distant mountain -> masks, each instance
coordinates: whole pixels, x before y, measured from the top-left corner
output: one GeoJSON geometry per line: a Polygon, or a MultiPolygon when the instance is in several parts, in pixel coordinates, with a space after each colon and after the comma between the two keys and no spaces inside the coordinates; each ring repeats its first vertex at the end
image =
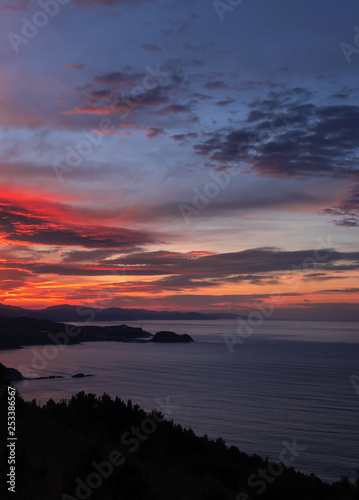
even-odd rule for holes
{"type": "Polygon", "coordinates": [[[34,319],[46,319],[54,321],[67,322],[107,321],[117,321],[162,320],[187,320],[191,321],[202,320],[215,320],[236,319],[239,315],[228,313],[210,313],[167,311],[154,311],[143,309],[127,309],[114,307],[110,308],[94,308],[82,306],[74,306],[66,304],[53,306],[38,310],[26,309],[19,307],[0,304],[0,317],[7,318],[26,317],[34,319]]]}
{"type": "Polygon", "coordinates": [[[0,303],[0,317],[5,318],[26,317],[34,319],[42,319],[45,317],[38,313],[40,312],[34,310],[21,308],[21,307],[6,305],[0,303]]]}

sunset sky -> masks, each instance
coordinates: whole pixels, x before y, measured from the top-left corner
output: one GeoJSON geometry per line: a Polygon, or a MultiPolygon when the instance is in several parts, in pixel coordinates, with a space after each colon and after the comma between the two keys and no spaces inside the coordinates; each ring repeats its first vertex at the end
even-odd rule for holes
{"type": "Polygon", "coordinates": [[[359,236],[359,32],[358,1],[254,0],[205,1],[201,0],[1,0],[0,149],[0,231],[0,303],[35,308],[61,304],[131,307],[163,310],[245,312],[275,303],[277,317],[359,319],[359,236]]]}

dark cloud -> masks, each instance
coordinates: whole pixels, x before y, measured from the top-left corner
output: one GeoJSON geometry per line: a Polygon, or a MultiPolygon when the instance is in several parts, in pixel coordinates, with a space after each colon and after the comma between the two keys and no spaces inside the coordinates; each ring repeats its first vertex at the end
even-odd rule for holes
{"type": "MultiPolygon", "coordinates": [[[[25,262],[7,262],[3,267],[9,270],[9,277],[16,279],[24,277],[25,273],[38,274],[52,274],[74,276],[115,276],[119,275],[138,276],[153,276],[168,275],[153,283],[145,285],[155,290],[215,287],[222,283],[234,283],[245,282],[255,285],[276,285],[283,274],[287,278],[300,275],[305,280],[317,281],[336,278],[333,272],[342,269],[341,262],[354,268],[359,269],[359,252],[339,252],[328,249],[297,251],[286,251],[270,248],[260,248],[224,254],[201,255],[201,252],[182,253],[161,251],[151,252],[138,251],[127,242],[110,241],[110,246],[118,248],[104,249],[109,242],[100,238],[96,240],[91,236],[86,239],[87,246],[98,244],[96,250],[79,250],[65,253],[61,263],[25,262]],[[18,269],[19,275],[10,272],[18,269]],[[123,252],[121,246],[125,246],[123,252]]],[[[70,239],[71,244],[83,245],[83,238],[77,241],[78,236],[71,234],[70,239]]],[[[52,245],[52,237],[48,243],[47,232],[41,242],[52,245]]]]}
{"type": "Polygon", "coordinates": [[[343,219],[334,221],[336,225],[340,226],[349,227],[359,227],[359,221],[358,217],[352,218],[354,217],[344,217],[343,219]]]}
{"type": "MultiPolygon", "coordinates": [[[[174,276],[167,276],[163,278],[149,282],[145,281],[128,282],[126,288],[132,292],[147,293],[158,293],[164,291],[180,291],[201,288],[209,288],[217,286],[217,282],[206,280],[199,280],[186,276],[176,275],[174,276]]],[[[129,274],[131,274],[130,270],[129,274]]]]}
{"type": "Polygon", "coordinates": [[[325,293],[329,294],[334,293],[334,294],[343,293],[348,294],[357,293],[359,292],[359,288],[351,287],[350,288],[334,289],[327,289],[321,290],[317,293],[325,293]]]}
{"type": "Polygon", "coordinates": [[[119,252],[115,250],[105,250],[101,249],[99,250],[79,250],[68,252],[64,255],[63,259],[62,259],[64,263],[87,262],[94,262],[100,259],[101,260],[112,256],[119,252]]]}
{"type": "Polygon", "coordinates": [[[275,276],[258,275],[252,274],[254,275],[246,275],[242,274],[244,275],[239,275],[231,277],[226,279],[226,282],[230,283],[234,283],[245,282],[256,285],[278,284],[279,280],[279,276],[273,275],[275,276]]]}
{"type": "Polygon", "coordinates": [[[215,103],[218,106],[222,107],[227,106],[233,103],[234,101],[235,103],[235,99],[229,98],[224,99],[226,100],[219,101],[215,103]]]}
{"type": "Polygon", "coordinates": [[[111,93],[111,90],[105,89],[101,90],[93,90],[91,91],[91,95],[95,101],[96,101],[110,97],[111,93]]]}
{"type": "MultiPolygon", "coordinates": [[[[5,265],[7,266],[27,269],[23,274],[44,275],[51,274],[61,276],[122,276],[126,275],[131,276],[153,276],[167,274],[160,269],[149,269],[123,268],[119,268],[115,266],[94,266],[88,265],[84,266],[76,265],[52,264],[38,263],[30,263],[10,262],[5,265]]],[[[13,271],[9,270],[8,274],[10,277],[13,271]]],[[[16,270],[15,277],[17,272],[21,272],[16,270]]]]}
{"type": "Polygon", "coordinates": [[[347,99],[358,92],[359,92],[359,87],[354,88],[350,88],[346,86],[343,87],[343,88],[339,90],[334,94],[332,94],[332,98],[345,100],[347,99]]]}
{"type": "Polygon", "coordinates": [[[78,226],[74,225],[62,226],[57,222],[44,215],[34,215],[28,210],[18,207],[0,204],[0,226],[3,237],[6,241],[13,242],[24,242],[36,245],[65,246],[78,246],[88,248],[128,248],[155,241],[153,237],[148,233],[121,228],[114,228],[87,226],[84,224],[78,226]]]}
{"type": "Polygon", "coordinates": [[[31,274],[29,271],[25,270],[18,269],[16,268],[17,266],[14,267],[6,269],[0,269],[0,279],[2,284],[2,286],[4,282],[9,280],[18,283],[23,281],[27,279],[31,274]]]}
{"type": "MultiPolygon", "coordinates": [[[[97,89],[89,85],[84,88],[78,89],[80,98],[88,104],[85,106],[77,106],[72,109],[61,112],[66,115],[97,114],[133,114],[140,110],[144,110],[149,107],[162,106],[169,103],[169,92],[172,86],[165,86],[157,84],[154,88],[145,89],[141,83],[144,76],[128,75],[121,73],[109,73],[93,78],[97,84],[107,84],[112,89],[97,89]]],[[[158,114],[177,113],[183,108],[178,105],[170,105],[158,114]]]]}
{"type": "Polygon", "coordinates": [[[333,221],[336,225],[346,227],[359,227],[359,186],[350,191],[347,197],[342,200],[339,205],[336,205],[326,209],[324,209],[322,213],[326,215],[330,215],[336,217],[333,221]]]}
{"type": "Polygon", "coordinates": [[[212,99],[212,96],[211,96],[204,94],[196,92],[194,92],[191,94],[191,98],[196,99],[204,100],[208,100],[212,99]]]}
{"type": "Polygon", "coordinates": [[[198,134],[196,133],[188,133],[184,134],[176,134],[171,136],[174,140],[179,142],[183,141],[187,138],[197,138],[198,134]]]}
{"type": "Polygon", "coordinates": [[[159,115],[164,116],[171,114],[175,114],[184,113],[190,112],[190,106],[188,105],[172,104],[155,112],[155,114],[159,115]]]}
{"type": "Polygon", "coordinates": [[[140,80],[144,78],[145,74],[143,73],[137,73],[129,71],[122,71],[124,72],[117,71],[106,73],[98,75],[93,78],[95,84],[105,84],[115,86],[119,88],[125,88],[136,85],[140,80]]]}
{"type": "Polygon", "coordinates": [[[150,139],[152,139],[160,135],[167,133],[161,128],[152,127],[147,129],[146,136],[150,139]]]}
{"type": "Polygon", "coordinates": [[[134,253],[120,258],[106,261],[118,265],[141,265],[144,270],[147,266],[165,270],[169,274],[181,274],[204,279],[218,277],[223,278],[241,275],[270,273],[275,272],[298,272],[316,269],[324,269],[330,264],[334,270],[337,262],[347,261],[359,268],[359,252],[351,252],[345,253],[332,250],[316,250],[286,251],[270,248],[260,248],[224,254],[199,256],[195,258],[191,255],[164,251],[140,253],[134,253]]]}
{"type": "Polygon", "coordinates": [[[359,106],[353,105],[329,106],[318,106],[306,101],[311,94],[305,89],[295,88],[289,91],[283,92],[272,91],[268,94],[268,98],[256,101],[250,104],[257,109],[250,110],[247,119],[237,127],[215,131],[209,135],[209,139],[193,146],[199,155],[209,156],[211,160],[223,165],[232,162],[245,162],[251,170],[265,176],[276,177],[312,177],[325,176],[338,177],[359,176],[359,164],[356,158],[357,140],[359,133],[359,106]]]}
{"type": "MultiPolygon", "coordinates": [[[[338,274],[332,274],[320,272],[316,273],[308,273],[303,276],[303,279],[310,281],[326,281],[330,280],[347,279],[347,276],[342,276],[338,274]]],[[[334,267],[337,268],[337,266],[334,267]]]]}
{"type": "Polygon", "coordinates": [[[186,134],[176,134],[171,136],[175,141],[182,141],[186,138],[186,134]]]}

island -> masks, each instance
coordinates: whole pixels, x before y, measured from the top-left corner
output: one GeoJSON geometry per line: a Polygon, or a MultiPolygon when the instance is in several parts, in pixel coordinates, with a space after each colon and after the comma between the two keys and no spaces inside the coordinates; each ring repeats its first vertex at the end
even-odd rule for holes
{"type": "Polygon", "coordinates": [[[182,334],[182,335],[169,331],[159,331],[161,332],[157,332],[151,340],[151,342],[164,343],[187,343],[194,342],[194,341],[190,335],[186,334],[182,334]]]}
{"type": "MultiPolygon", "coordinates": [[[[26,377],[19,371],[13,368],[7,367],[0,362],[0,389],[8,386],[15,382],[26,380],[36,380],[53,379],[66,378],[62,375],[57,375],[43,376],[34,378],[30,378],[26,377]]],[[[70,376],[73,378],[78,378],[93,377],[93,375],[89,374],[78,373],[70,376]]]]}

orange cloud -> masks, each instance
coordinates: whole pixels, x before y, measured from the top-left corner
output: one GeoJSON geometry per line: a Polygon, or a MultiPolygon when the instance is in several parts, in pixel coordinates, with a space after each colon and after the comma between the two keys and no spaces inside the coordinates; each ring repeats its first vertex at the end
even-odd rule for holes
{"type": "Polygon", "coordinates": [[[76,107],[72,110],[62,111],[62,114],[66,115],[85,114],[93,114],[108,115],[113,113],[114,111],[109,107],[104,106],[100,107],[88,106],[84,106],[82,107],[76,107]]]}

